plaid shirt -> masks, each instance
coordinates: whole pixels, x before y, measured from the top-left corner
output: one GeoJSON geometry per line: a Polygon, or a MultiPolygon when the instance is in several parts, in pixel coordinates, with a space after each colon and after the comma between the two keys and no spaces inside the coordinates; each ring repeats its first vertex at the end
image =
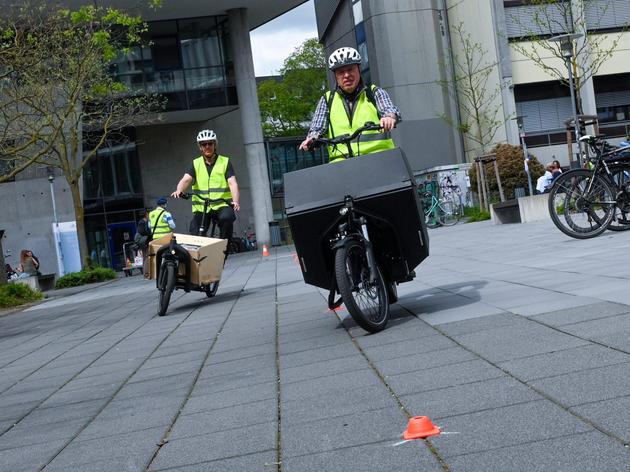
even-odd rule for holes
{"type": "MultiPolygon", "coordinates": [[[[318,138],[327,133],[329,122],[329,110],[325,94],[320,99],[313,116],[309,130],[308,137],[318,138]]],[[[390,116],[395,118],[397,123],[402,120],[399,109],[393,103],[388,93],[380,87],[375,87],[374,92],[374,99],[380,116],[390,116]]],[[[361,90],[356,96],[357,98],[366,86],[363,84],[361,90]]],[[[343,92],[338,88],[336,92],[343,96],[343,92]]]]}

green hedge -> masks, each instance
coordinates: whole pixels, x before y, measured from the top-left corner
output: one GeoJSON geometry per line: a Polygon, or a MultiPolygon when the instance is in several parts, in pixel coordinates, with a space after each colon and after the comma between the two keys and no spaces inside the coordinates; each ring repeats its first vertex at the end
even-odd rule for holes
{"type": "Polygon", "coordinates": [[[56,289],[72,287],[109,280],[116,278],[116,273],[112,269],[100,267],[82,269],[81,271],[67,274],[57,280],[55,286],[56,289]]]}
{"type": "Polygon", "coordinates": [[[43,295],[38,291],[34,290],[25,284],[17,283],[12,283],[10,284],[0,285],[0,307],[4,308],[16,306],[42,299],[43,295]]]}

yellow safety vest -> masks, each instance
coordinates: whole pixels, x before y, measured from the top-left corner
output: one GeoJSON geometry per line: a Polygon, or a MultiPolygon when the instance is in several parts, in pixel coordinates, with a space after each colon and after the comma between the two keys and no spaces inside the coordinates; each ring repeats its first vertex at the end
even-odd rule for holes
{"type": "MultiPolygon", "coordinates": [[[[196,195],[212,199],[231,199],[231,194],[227,180],[226,175],[229,159],[227,156],[218,155],[210,176],[208,173],[204,157],[200,156],[193,161],[193,165],[195,170],[195,181],[192,187],[193,191],[192,202],[193,200],[192,212],[203,212],[204,208],[204,201],[196,195]]],[[[208,210],[216,210],[228,205],[222,201],[208,206],[208,210]]]]}
{"type": "MultiPolygon", "coordinates": [[[[362,90],[356,102],[353,117],[349,119],[341,95],[336,91],[330,106],[329,116],[328,139],[345,134],[351,134],[367,122],[379,123],[380,120],[376,106],[367,98],[366,90],[362,90]]],[[[378,130],[366,131],[351,143],[352,152],[354,156],[378,152],[394,148],[395,146],[389,132],[384,133],[378,130]]],[[[337,162],[348,156],[348,147],[344,144],[334,146],[328,146],[329,162],[337,162]]],[[[332,92],[328,91],[325,98],[330,103],[330,96],[332,92]]],[[[373,92],[376,86],[371,85],[371,89],[373,92]]]]}
{"type": "Polygon", "coordinates": [[[150,223],[153,239],[156,239],[172,232],[168,224],[164,221],[163,217],[166,211],[163,207],[157,207],[149,213],[149,217],[150,223]]]}

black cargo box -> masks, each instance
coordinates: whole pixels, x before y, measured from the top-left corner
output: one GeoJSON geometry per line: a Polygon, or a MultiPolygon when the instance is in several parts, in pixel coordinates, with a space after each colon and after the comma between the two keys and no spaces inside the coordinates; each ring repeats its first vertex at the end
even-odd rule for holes
{"type": "Polygon", "coordinates": [[[428,256],[429,249],[428,238],[420,201],[417,194],[412,172],[402,151],[397,148],[385,152],[366,155],[336,163],[291,172],[284,174],[285,206],[291,231],[305,282],[326,289],[330,289],[333,275],[333,257],[330,241],[336,235],[338,225],[342,218],[338,213],[347,194],[354,198],[356,210],[370,217],[369,233],[381,268],[389,280],[402,281],[408,278],[409,273],[428,256]]]}

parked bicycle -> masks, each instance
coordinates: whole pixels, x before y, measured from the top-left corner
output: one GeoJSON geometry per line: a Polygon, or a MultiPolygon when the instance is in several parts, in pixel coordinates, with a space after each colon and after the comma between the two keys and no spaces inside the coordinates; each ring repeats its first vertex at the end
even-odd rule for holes
{"type": "MultiPolygon", "coordinates": [[[[176,234],[173,234],[169,243],[161,247],[156,254],[156,268],[157,272],[156,285],[158,292],[158,316],[164,316],[168,308],[172,294],[175,289],[182,289],[186,292],[195,291],[204,292],[208,298],[215,297],[221,280],[214,281],[204,284],[195,284],[191,282],[191,257],[188,251],[177,242],[176,234]]],[[[204,202],[204,210],[202,220],[198,232],[198,236],[204,236],[208,223],[208,206],[214,203],[223,202],[231,205],[231,201],[223,199],[211,199],[198,195],[204,202]]],[[[217,224],[216,219],[212,219],[212,227],[210,231],[210,238],[214,235],[217,224]]],[[[223,265],[230,251],[229,245],[224,252],[223,265]]],[[[183,192],[180,197],[186,199],[191,198],[192,194],[183,192]]]]}
{"type": "Polygon", "coordinates": [[[419,195],[422,199],[426,225],[431,228],[435,228],[439,226],[451,226],[456,224],[462,217],[462,207],[451,199],[437,199],[433,193],[419,188],[419,195]]]}
{"type": "Polygon", "coordinates": [[[618,231],[627,229],[630,224],[630,187],[627,173],[630,169],[630,145],[618,147],[611,146],[604,140],[602,135],[595,136],[587,135],[580,138],[594,153],[594,157],[589,164],[592,169],[575,169],[562,174],[555,181],[549,194],[548,207],[552,221],[564,233],[574,238],[583,239],[595,237],[608,229],[618,231]]]}

